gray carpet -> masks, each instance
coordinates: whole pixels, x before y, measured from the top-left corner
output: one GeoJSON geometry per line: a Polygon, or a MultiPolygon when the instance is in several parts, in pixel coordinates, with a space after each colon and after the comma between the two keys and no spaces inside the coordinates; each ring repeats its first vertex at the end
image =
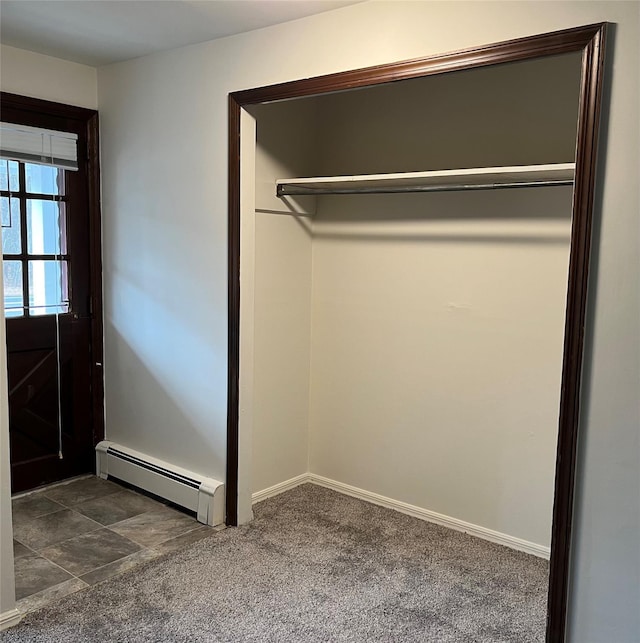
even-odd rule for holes
{"type": "Polygon", "coordinates": [[[248,526],[225,530],[183,551],[166,556],[28,615],[20,625],[0,636],[5,643],[52,642],[241,642],[507,642],[543,641],[548,565],[545,561],[311,485],[305,485],[255,506],[256,519],[248,526]]]}

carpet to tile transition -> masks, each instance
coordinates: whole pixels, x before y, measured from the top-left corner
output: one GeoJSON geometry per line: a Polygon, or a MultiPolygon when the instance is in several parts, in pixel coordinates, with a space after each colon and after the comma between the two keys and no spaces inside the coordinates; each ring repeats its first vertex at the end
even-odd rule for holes
{"type": "Polygon", "coordinates": [[[256,505],[254,522],[238,529],[227,529],[180,552],[170,554],[26,616],[20,625],[0,635],[5,643],[68,642],[281,642],[512,642],[544,641],[548,563],[543,560],[308,484],[256,505]]]}

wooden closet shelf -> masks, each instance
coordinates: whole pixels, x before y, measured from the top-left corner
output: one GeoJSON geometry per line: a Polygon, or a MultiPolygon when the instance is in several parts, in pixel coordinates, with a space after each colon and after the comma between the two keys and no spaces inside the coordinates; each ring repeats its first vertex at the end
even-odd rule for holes
{"type": "Polygon", "coordinates": [[[452,191],[566,185],[574,183],[575,163],[560,163],[540,165],[493,167],[384,174],[356,175],[281,179],[276,180],[276,193],[278,197],[294,195],[348,194],[452,191]]]}

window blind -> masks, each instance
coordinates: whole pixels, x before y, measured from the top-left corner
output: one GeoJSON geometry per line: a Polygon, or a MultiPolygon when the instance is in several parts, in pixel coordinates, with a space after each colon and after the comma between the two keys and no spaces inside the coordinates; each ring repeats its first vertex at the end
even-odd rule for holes
{"type": "Polygon", "coordinates": [[[0,158],[4,159],[52,166],[67,170],[78,170],[77,151],[77,134],[0,122],[0,158]]]}

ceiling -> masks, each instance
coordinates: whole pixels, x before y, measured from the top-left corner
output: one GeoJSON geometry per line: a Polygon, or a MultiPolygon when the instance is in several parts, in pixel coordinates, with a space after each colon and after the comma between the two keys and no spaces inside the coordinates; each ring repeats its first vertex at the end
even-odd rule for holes
{"type": "Polygon", "coordinates": [[[4,44],[92,66],[98,66],[257,29],[293,20],[358,3],[354,0],[56,0],[1,0],[0,5],[0,41],[4,44]]]}

